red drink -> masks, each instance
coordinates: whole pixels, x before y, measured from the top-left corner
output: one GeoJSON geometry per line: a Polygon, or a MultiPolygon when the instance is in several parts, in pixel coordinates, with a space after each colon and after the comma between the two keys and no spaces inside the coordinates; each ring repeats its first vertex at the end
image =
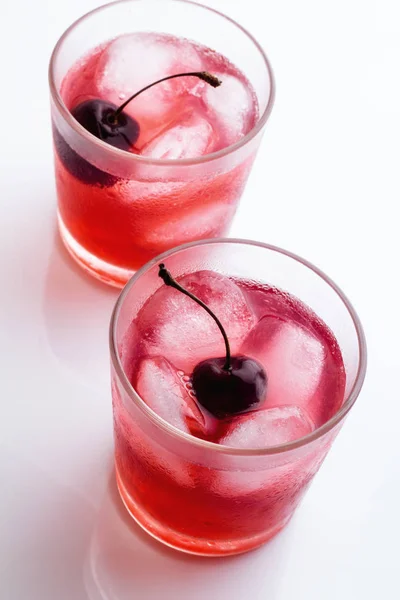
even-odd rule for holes
{"type": "Polygon", "coordinates": [[[171,435],[137,414],[116,375],[113,379],[115,442],[117,478],[122,497],[129,511],[144,528],[157,538],[174,547],[198,554],[227,554],[245,551],[268,540],[286,524],[324,458],[337,431],[337,427],[317,436],[306,438],[322,428],[340,412],[345,401],[346,375],[342,355],[335,336],[326,324],[298,298],[260,281],[240,279],[208,270],[187,272],[187,264],[179,283],[206,303],[224,324],[233,355],[245,355],[259,361],[267,373],[268,383],[265,404],[250,412],[218,420],[202,407],[194,393],[191,378],[194,367],[202,360],[224,355],[224,344],[218,328],[208,314],[190,299],[164,285],[145,301],[141,290],[141,306],[118,344],[121,366],[134,391],[159,417],[186,435],[171,435]],[[188,437],[202,441],[193,445],[187,443],[188,437]]]}
{"type": "MultiPolygon", "coordinates": [[[[184,242],[223,235],[229,227],[249,173],[260,139],[256,134],[266,118],[272,99],[270,73],[266,72],[268,83],[259,78],[263,91],[257,93],[244,73],[222,54],[205,46],[171,34],[134,32],[101,42],[77,56],[59,80],[53,115],[56,179],[60,230],[67,247],[80,264],[94,275],[114,285],[122,285],[146,261],[165,250],[184,242]],[[108,102],[117,107],[133,94],[163,77],[180,73],[209,71],[223,82],[217,89],[193,76],[168,80],[145,91],[126,106],[122,113],[138,122],[140,129],[138,139],[124,150],[112,147],[84,130],[71,116],[82,102],[97,100],[108,102]],[[252,131],[258,140],[246,138],[252,131]]],[[[55,52],[51,69],[56,72],[57,62],[65,64],[66,38],[55,52]]],[[[142,10],[140,1],[130,6],[108,6],[105,11],[130,9],[129,19],[142,10]]],[[[206,12],[205,8],[186,5],[185,10],[206,12]]],[[[85,19],[78,24],[82,30],[85,19]]]]}
{"type": "MultiPolygon", "coordinates": [[[[136,155],[153,159],[173,160],[194,159],[220,150],[236,142],[253,128],[258,118],[257,100],[248,81],[228,60],[206,48],[172,36],[145,33],[123,36],[96,49],[73,67],[62,83],[61,94],[67,107],[71,110],[81,102],[93,98],[99,98],[119,104],[137,90],[164,76],[187,71],[208,71],[218,76],[223,83],[217,90],[194,77],[169,80],[149,90],[126,107],[125,111],[140,123],[140,136],[130,151],[136,155]]],[[[86,250],[106,262],[134,271],[149,259],[172,246],[198,238],[218,237],[225,232],[233,216],[251,164],[251,158],[229,171],[220,175],[206,173],[194,181],[185,181],[185,174],[174,171],[172,178],[167,175],[161,180],[140,176],[140,165],[136,176],[87,182],[56,153],[56,178],[62,227],[86,250]]]]}

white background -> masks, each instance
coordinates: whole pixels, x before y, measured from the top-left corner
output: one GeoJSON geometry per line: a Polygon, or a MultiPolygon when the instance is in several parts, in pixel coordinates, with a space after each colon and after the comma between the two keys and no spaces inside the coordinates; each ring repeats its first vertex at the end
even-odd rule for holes
{"type": "Polygon", "coordinates": [[[245,0],[215,0],[207,3],[235,17],[262,42],[274,66],[277,83],[276,104],[231,234],[274,243],[305,256],[331,275],[351,298],[364,324],[369,348],[368,374],[363,392],[300,509],[288,529],[267,546],[248,555],[227,559],[204,559],[181,556],[154,543],[127,520],[116,497],[112,476],[112,435],[108,364],[107,327],[116,292],[86,277],[67,257],[57,237],[46,72],[50,51],[60,34],[74,19],[100,2],[85,0],[17,0],[1,3],[0,186],[0,391],[0,600],[124,600],[129,599],[336,600],[399,598],[400,476],[399,226],[400,106],[400,13],[398,0],[245,0]]]}

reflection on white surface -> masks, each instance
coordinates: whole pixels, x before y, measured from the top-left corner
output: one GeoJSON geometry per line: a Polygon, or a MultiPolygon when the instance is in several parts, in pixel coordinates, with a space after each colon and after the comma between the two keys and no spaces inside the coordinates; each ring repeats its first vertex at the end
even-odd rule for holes
{"type": "Polygon", "coordinates": [[[114,304],[118,295],[118,291],[105,285],[86,274],[71,258],[64,247],[57,231],[54,231],[54,245],[49,260],[44,288],[43,313],[46,333],[49,345],[54,355],[63,368],[67,369],[84,384],[102,392],[109,387],[108,326],[114,304]]]}
{"type": "Polygon", "coordinates": [[[82,566],[86,550],[88,546],[95,517],[95,509],[79,488],[79,484],[88,486],[91,474],[85,473],[86,482],[77,479],[74,485],[63,481],[62,471],[55,475],[37,464],[35,458],[11,451],[4,446],[0,446],[0,454],[3,461],[1,472],[1,486],[2,508],[0,519],[0,539],[6,543],[0,545],[0,599],[5,600],[36,600],[53,598],[55,600],[86,600],[82,576],[82,566]]]}
{"type": "Polygon", "coordinates": [[[190,556],[170,549],[157,542],[141,530],[128,514],[119,497],[113,473],[97,516],[84,569],[84,581],[90,600],[130,600],[134,599],[159,600],[174,600],[178,599],[193,600],[235,598],[251,598],[255,600],[273,600],[283,598],[279,593],[282,581],[282,569],[285,565],[285,557],[290,539],[290,526],[266,546],[247,554],[225,558],[209,558],[190,556]]]}

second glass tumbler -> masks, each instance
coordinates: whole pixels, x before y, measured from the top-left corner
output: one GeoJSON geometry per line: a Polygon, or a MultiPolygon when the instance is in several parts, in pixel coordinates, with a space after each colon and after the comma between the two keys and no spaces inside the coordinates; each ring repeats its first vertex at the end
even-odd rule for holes
{"type": "Polygon", "coordinates": [[[274,98],[274,81],[268,60],[259,44],[239,25],[224,15],[201,5],[181,0],[126,0],[101,7],[79,19],[65,32],[55,47],[49,66],[59,223],[62,238],[69,252],[91,274],[113,285],[122,286],[139,267],[156,255],[181,243],[224,235],[228,230],[250,171],[274,98]],[[118,108],[133,95],[160,79],[182,73],[191,75],[166,80],[144,91],[118,112],[118,108]],[[223,83],[215,88],[196,74],[209,72],[223,83]]]}

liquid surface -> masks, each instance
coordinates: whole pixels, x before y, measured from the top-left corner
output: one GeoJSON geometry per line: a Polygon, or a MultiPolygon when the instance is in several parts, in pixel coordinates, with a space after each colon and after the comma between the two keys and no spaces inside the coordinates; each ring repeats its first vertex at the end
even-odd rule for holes
{"type": "Polygon", "coordinates": [[[258,360],[265,368],[268,378],[266,401],[259,410],[243,415],[220,420],[213,417],[197,403],[191,382],[191,374],[197,363],[210,357],[224,356],[224,342],[216,324],[200,306],[179,292],[167,286],[161,286],[145,303],[135,320],[135,330],[140,341],[126,366],[132,384],[144,400],[156,413],[175,427],[194,436],[221,444],[242,448],[258,448],[278,445],[293,441],[310,433],[332,417],[342,405],[345,385],[345,373],[340,349],[331,331],[312,311],[297,299],[280,290],[253,282],[234,280],[211,271],[200,271],[180,278],[179,282],[206,303],[219,318],[226,329],[233,354],[242,354],[258,360]]]}
{"type": "Polygon", "coordinates": [[[61,95],[70,110],[83,101],[98,98],[111,102],[117,106],[134,93],[161,78],[182,72],[209,71],[218,77],[223,83],[217,89],[194,77],[178,78],[161,83],[134,99],[123,111],[138,121],[140,128],[139,138],[131,151],[140,155],[157,159],[174,159],[193,158],[217,151],[236,142],[253,128],[258,118],[258,107],[255,94],[248,80],[228,59],[208,48],[185,39],[165,34],[147,32],[126,34],[110,41],[95,49],[75,64],[67,74],[62,84],[61,95]]]}

